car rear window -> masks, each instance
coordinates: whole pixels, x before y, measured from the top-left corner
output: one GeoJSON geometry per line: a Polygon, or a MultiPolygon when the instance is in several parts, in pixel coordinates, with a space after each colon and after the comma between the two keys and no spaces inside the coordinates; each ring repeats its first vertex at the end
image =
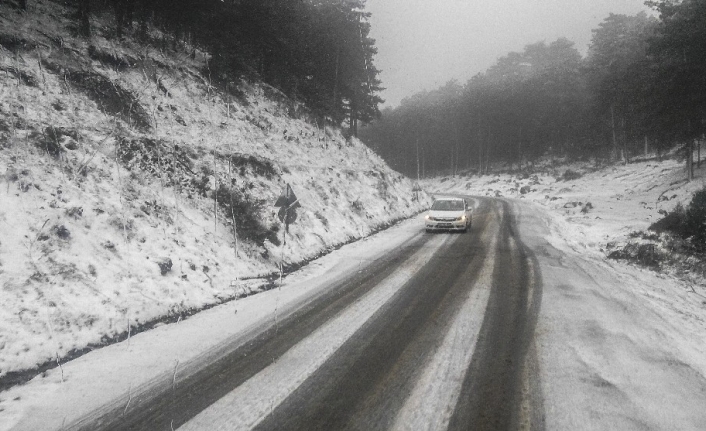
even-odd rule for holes
{"type": "Polygon", "coordinates": [[[431,208],[432,210],[449,211],[453,211],[464,210],[464,205],[462,200],[436,200],[433,204],[431,208]]]}

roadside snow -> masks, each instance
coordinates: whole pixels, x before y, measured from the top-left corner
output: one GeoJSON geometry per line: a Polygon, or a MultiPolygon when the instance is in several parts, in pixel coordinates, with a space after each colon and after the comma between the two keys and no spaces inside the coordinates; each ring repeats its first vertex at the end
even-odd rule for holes
{"type": "Polygon", "coordinates": [[[543,284],[540,313],[535,333],[547,430],[585,429],[596,430],[636,430],[655,429],[706,430],[706,304],[702,297],[686,289],[677,279],[649,270],[605,259],[603,254],[557,236],[557,232],[569,232],[565,223],[547,214],[545,209],[533,203],[513,201],[522,239],[535,253],[540,265],[543,284]]]}
{"type": "MultiPolygon", "coordinates": [[[[285,278],[282,287],[217,306],[178,323],[165,325],[136,335],[127,340],[89,353],[58,368],[49,371],[25,384],[0,393],[0,430],[53,430],[69,424],[103,406],[124,407],[129,401],[138,403],[141,393],[150,385],[171,385],[175,374],[177,382],[192,372],[193,363],[224,354],[223,346],[232,346],[274,325],[275,314],[281,319],[301,304],[309,301],[336,280],[358,271],[362,263],[372,261],[395,249],[408,239],[421,233],[422,220],[418,217],[373,236],[341,248],[318,260],[285,278]]],[[[398,288],[399,280],[389,280],[391,290],[398,288]]],[[[373,309],[364,307],[357,311],[365,313],[373,309]]]]}
{"type": "Polygon", "coordinates": [[[596,170],[588,164],[575,164],[532,176],[504,174],[479,177],[462,177],[427,180],[424,185],[428,191],[511,198],[523,242],[534,252],[539,262],[543,283],[540,313],[535,338],[538,355],[547,430],[585,429],[596,430],[634,430],[657,429],[706,430],[706,284],[698,273],[687,279],[606,258],[610,247],[627,241],[632,232],[644,230],[678,203],[687,204],[693,192],[703,187],[706,168],[698,169],[696,180],[686,184],[682,163],[673,160],[641,162],[596,170]],[[569,168],[582,176],[570,181],[556,180],[569,168]]]}

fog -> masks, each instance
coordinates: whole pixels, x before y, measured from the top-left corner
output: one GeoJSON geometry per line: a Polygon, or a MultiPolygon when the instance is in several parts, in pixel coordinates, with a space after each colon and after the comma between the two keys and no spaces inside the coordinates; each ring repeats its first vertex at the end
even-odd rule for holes
{"type": "Polygon", "coordinates": [[[467,0],[368,0],[366,9],[373,14],[370,21],[372,26],[371,35],[375,40],[379,51],[376,57],[376,66],[383,71],[380,76],[386,89],[382,94],[386,102],[383,106],[397,106],[403,98],[422,90],[435,88],[452,79],[463,82],[492,65],[496,59],[512,51],[521,51],[525,45],[540,41],[550,42],[560,37],[565,37],[574,42],[581,53],[585,55],[591,40],[591,32],[610,12],[633,15],[641,11],[649,11],[642,0],[495,0],[489,1],[467,0]]]}

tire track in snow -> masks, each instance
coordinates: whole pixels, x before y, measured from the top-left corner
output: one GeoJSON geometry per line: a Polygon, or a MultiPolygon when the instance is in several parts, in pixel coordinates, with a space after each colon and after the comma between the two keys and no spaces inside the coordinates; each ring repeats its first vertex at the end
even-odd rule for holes
{"type": "Polygon", "coordinates": [[[439,250],[389,305],[383,309],[345,343],[338,352],[269,416],[256,430],[366,430],[389,429],[427,364],[431,362],[447,331],[468,295],[468,291],[478,278],[488,253],[488,235],[484,233],[489,229],[487,205],[491,201],[484,201],[484,210],[471,232],[465,235],[451,235],[454,240],[449,246],[439,250]]]}
{"type": "Polygon", "coordinates": [[[298,302],[280,312],[279,330],[272,321],[244,339],[239,337],[196,361],[179,367],[181,371],[178,379],[174,383],[172,373],[161,377],[135,393],[129,409],[125,411],[125,405],[122,399],[78,420],[67,428],[84,431],[129,430],[151,431],[157,429],[170,429],[178,427],[263,369],[312,332],[371,290],[396,270],[400,264],[412,256],[429,241],[430,237],[420,232],[402,243],[395,252],[383,256],[359,272],[340,279],[332,280],[331,287],[322,291],[303,303],[298,302]]]}
{"type": "Polygon", "coordinates": [[[542,284],[537,261],[529,249],[521,241],[517,232],[516,220],[507,201],[502,201],[502,210],[497,216],[502,220],[497,252],[499,262],[493,276],[493,285],[478,342],[455,409],[449,425],[449,430],[514,430],[523,429],[540,430],[544,428],[543,416],[534,333],[541,303],[542,284]]]}
{"type": "Polygon", "coordinates": [[[435,251],[450,241],[450,237],[436,236],[400,266],[398,271],[380,283],[377,287],[360,298],[348,308],[304,339],[272,364],[203,411],[180,428],[186,431],[193,430],[228,430],[251,429],[268,415],[312,374],[375,313],[397,293],[435,251]],[[238,414],[233,415],[234,408],[238,409],[238,414]]]}
{"type": "Polygon", "coordinates": [[[471,360],[482,323],[490,292],[496,259],[494,251],[496,247],[498,226],[495,219],[490,220],[491,225],[482,241],[488,242],[490,252],[486,255],[479,275],[448,330],[440,347],[417,381],[411,394],[398,414],[392,429],[401,431],[406,430],[443,430],[447,428],[460,394],[463,380],[471,360]]]}

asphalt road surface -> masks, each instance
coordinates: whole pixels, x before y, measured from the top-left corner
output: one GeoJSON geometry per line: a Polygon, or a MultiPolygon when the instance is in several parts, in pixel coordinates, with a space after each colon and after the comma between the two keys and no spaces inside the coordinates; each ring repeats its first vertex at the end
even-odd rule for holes
{"type": "Polygon", "coordinates": [[[101,417],[80,422],[75,429],[98,430],[245,429],[268,430],[404,430],[439,429],[508,430],[544,428],[534,336],[542,293],[541,276],[534,256],[519,238],[510,206],[501,200],[477,199],[472,228],[465,234],[424,234],[421,229],[400,248],[347,279],[338,281],[320,296],[283,317],[273,326],[244,344],[235,345],[217,360],[204,364],[174,384],[154,389],[151,394],[120,410],[103,412],[101,417]],[[314,359],[310,356],[325,349],[320,344],[324,338],[332,353],[314,359]],[[364,318],[358,327],[350,323],[364,318]]]}

